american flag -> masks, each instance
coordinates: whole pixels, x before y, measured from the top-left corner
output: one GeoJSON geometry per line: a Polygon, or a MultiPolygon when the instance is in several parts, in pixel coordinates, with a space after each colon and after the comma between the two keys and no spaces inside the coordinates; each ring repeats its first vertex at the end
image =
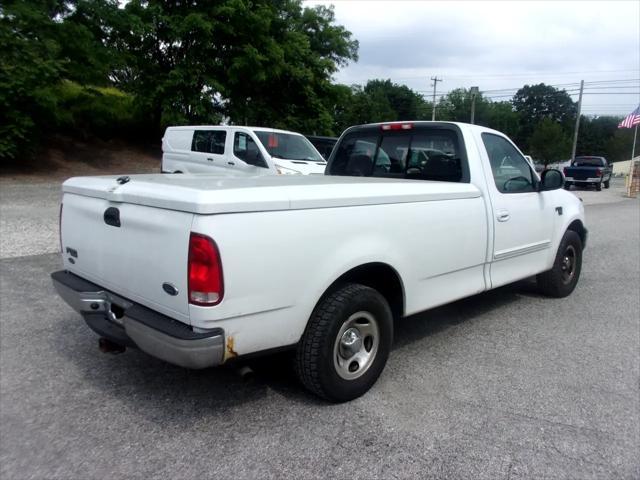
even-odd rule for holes
{"type": "Polygon", "coordinates": [[[618,128],[632,128],[640,123],[640,105],[620,123],[619,122],[618,128]]]}

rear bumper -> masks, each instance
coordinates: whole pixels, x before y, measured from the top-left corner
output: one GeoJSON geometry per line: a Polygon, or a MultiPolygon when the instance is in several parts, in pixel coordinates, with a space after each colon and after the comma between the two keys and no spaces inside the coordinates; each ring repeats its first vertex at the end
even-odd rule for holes
{"type": "Polygon", "coordinates": [[[219,365],[224,361],[224,331],[220,328],[195,333],[190,326],[123,298],[67,271],[59,271],[51,274],[53,284],[57,292],[71,307],[82,315],[90,328],[100,335],[122,345],[136,347],[153,356],[173,364],[187,368],[198,369],[219,365]]]}
{"type": "Polygon", "coordinates": [[[573,183],[599,183],[604,180],[603,177],[597,177],[582,179],[576,179],[572,177],[567,177],[566,176],[565,181],[573,183]]]}

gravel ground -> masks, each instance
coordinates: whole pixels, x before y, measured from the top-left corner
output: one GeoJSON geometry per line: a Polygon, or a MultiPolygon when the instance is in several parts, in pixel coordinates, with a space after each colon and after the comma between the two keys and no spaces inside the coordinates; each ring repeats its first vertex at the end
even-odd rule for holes
{"type": "Polygon", "coordinates": [[[61,196],[61,187],[59,183],[24,183],[16,184],[12,183],[0,185],[0,258],[15,257],[59,251],[58,220],[61,196]]]}
{"type": "MultiPolygon", "coordinates": [[[[580,282],[572,296],[557,301],[539,296],[529,281],[489,292],[398,322],[394,348],[385,371],[370,393],[348,404],[328,405],[305,393],[281,359],[262,360],[256,379],[247,383],[228,368],[190,371],[174,367],[132,350],[114,357],[99,353],[96,337],[55,294],[47,275],[61,266],[56,253],[0,260],[0,479],[51,478],[65,479],[120,478],[464,478],[475,479],[518,478],[640,478],[639,352],[640,348],[640,221],[638,201],[620,199],[617,203],[586,204],[590,238],[580,282]]],[[[45,206],[57,217],[57,186],[34,191],[17,188],[7,194],[3,187],[3,218],[10,211],[9,235],[26,245],[12,230],[18,222],[30,226],[22,235],[41,233],[45,206]]]]}

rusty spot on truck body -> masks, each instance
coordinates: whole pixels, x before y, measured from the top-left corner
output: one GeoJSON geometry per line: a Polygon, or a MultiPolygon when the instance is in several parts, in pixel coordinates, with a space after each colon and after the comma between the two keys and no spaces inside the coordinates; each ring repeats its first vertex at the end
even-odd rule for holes
{"type": "Polygon", "coordinates": [[[234,339],[232,336],[228,336],[226,342],[226,347],[224,355],[224,361],[226,361],[232,358],[236,358],[238,355],[236,351],[234,349],[234,339]]]}

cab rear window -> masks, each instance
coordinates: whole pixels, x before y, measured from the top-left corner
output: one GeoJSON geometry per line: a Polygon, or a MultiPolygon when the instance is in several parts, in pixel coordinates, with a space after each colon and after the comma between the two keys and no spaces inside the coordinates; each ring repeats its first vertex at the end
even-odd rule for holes
{"type": "Polygon", "coordinates": [[[357,130],[349,133],[339,142],[330,166],[330,175],[365,176],[456,182],[469,182],[468,167],[458,134],[455,130],[437,128],[425,129],[421,128],[407,131],[357,130]]]}
{"type": "Polygon", "coordinates": [[[605,160],[601,157],[576,157],[574,161],[573,166],[601,167],[605,166],[605,160]]]}

